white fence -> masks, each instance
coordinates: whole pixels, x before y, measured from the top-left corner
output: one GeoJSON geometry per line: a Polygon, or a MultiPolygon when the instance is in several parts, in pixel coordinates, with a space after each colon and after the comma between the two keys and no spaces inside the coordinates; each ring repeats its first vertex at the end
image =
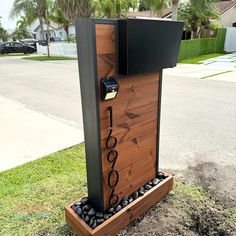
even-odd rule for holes
{"type": "Polygon", "coordinates": [[[225,41],[224,50],[226,52],[236,52],[236,27],[228,27],[227,29],[225,41]]]}
{"type": "MultiPolygon", "coordinates": [[[[50,43],[50,53],[51,55],[66,56],[73,57],[77,57],[77,48],[75,43],[74,43],[57,42],[53,43],[50,43]]],[[[47,48],[46,46],[42,46],[38,44],[37,45],[37,53],[42,55],[47,54],[47,48]]]]}

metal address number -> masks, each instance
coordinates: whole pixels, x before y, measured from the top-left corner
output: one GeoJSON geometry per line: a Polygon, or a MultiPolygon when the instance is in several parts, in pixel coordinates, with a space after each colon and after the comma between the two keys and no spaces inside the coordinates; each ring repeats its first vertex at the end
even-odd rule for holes
{"type": "Polygon", "coordinates": [[[110,123],[109,132],[106,141],[106,149],[109,151],[107,155],[107,160],[110,164],[111,162],[111,169],[109,173],[108,174],[108,185],[111,189],[111,192],[109,198],[108,203],[110,207],[118,203],[119,199],[118,195],[116,194],[115,193],[115,188],[117,185],[119,181],[119,174],[117,170],[115,170],[115,165],[118,157],[118,153],[115,149],[117,142],[117,141],[116,137],[112,136],[113,128],[113,123],[112,108],[110,105],[107,109],[108,112],[109,110],[110,123]]]}

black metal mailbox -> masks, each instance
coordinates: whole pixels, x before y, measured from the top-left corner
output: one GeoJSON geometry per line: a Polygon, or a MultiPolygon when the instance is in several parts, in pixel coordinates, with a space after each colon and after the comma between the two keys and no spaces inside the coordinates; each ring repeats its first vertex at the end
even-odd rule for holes
{"type": "Polygon", "coordinates": [[[182,34],[183,26],[184,23],[179,21],[160,20],[132,19],[119,19],[118,22],[118,28],[119,56],[119,75],[132,75],[154,71],[158,71],[165,68],[174,67],[177,62],[178,52],[182,34]]]}

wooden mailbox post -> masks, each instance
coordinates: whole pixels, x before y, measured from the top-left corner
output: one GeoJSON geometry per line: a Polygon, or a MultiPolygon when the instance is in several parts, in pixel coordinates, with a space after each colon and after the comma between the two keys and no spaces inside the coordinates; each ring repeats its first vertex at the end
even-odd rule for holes
{"type": "MultiPolygon", "coordinates": [[[[83,113],[87,171],[88,197],[90,204],[98,211],[103,212],[117,205],[124,197],[129,196],[146,184],[155,179],[159,170],[159,143],[162,81],[162,69],[176,66],[183,26],[183,22],[166,21],[162,20],[130,19],[106,20],[83,19],[78,21],[77,28],[77,39],[81,90],[83,113]]],[[[101,224],[93,229],[72,209],[73,203],[66,207],[66,222],[80,235],[114,235],[120,230],[157,202],[173,188],[173,176],[169,176],[157,185],[153,187],[142,196],[133,201],[101,224]]]]}

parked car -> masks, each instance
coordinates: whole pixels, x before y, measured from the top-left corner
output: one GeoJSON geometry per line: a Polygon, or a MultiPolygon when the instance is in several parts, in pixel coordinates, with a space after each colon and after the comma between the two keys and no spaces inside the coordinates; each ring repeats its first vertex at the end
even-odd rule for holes
{"type": "Polygon", "coordinates": [[[23,40],[19,40],[22,44],[36,48],[36,43],[39,41],[35,39],[21,39],[23,40]]]}
{"type": "Polygon", "coordinates": [[[2,54],[17,53],[21,53],[28,54],[36,52],[36,50],[35,48],[24,44],[19,42],[7,42],[0,45],[0,53],[2,54]]]}
{"type": "Polygon", "coordinates": [[[59,37],[50,37],[50,42],[59,42],[63,40],[59,37]]]}

